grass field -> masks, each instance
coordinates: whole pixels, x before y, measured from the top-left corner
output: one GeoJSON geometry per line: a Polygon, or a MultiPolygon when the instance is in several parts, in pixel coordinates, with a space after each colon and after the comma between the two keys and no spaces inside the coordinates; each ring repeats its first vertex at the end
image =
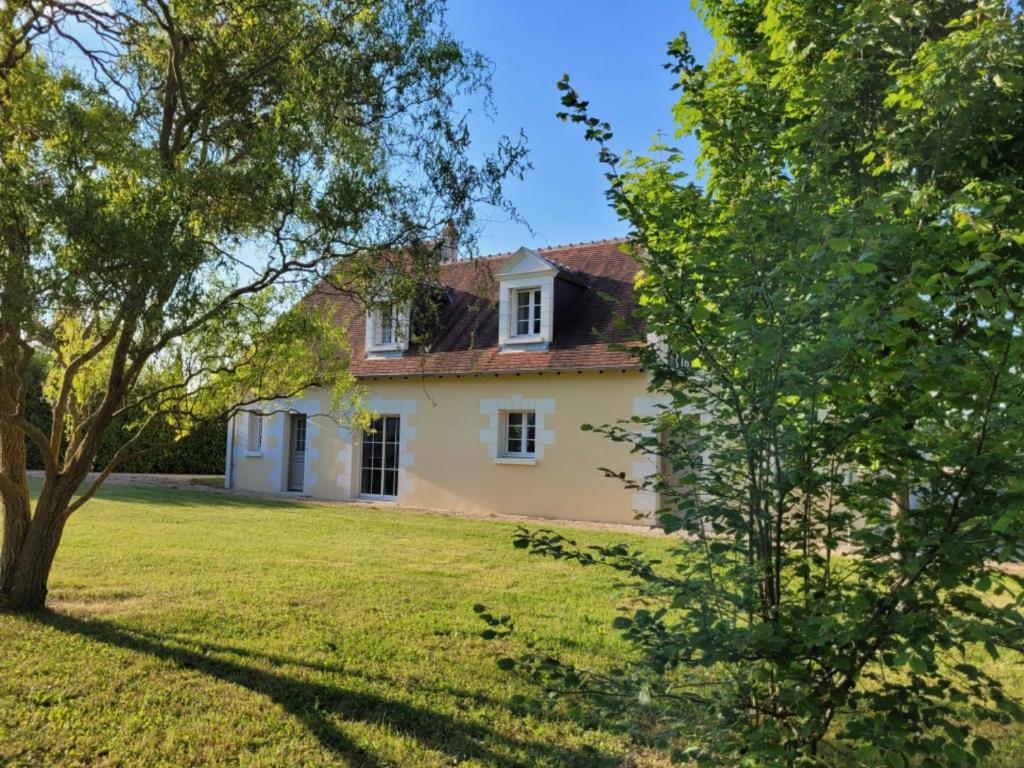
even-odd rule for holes
{"type": "MultiPolygon", "coordinates": [[[[495,667],[505,641],[483,642],[472,606],[478,602],[516,617],[516,643],[533,638],[566,659],[594,666],[608,665],[629,651],[608,627],[621,596],[612,575],[526,555],[510,545],[513,524],[371,509],[237,498],[206,492],[111,486],[72,519],[52,575],[50,610],[33,617],[0,616],[0,766],[589,766],[614,757],[627,767],[664,765],[656,755],[631,748],[627,738],[583,714],[542,706],[540,693],[495,667]]],[[[1019,766],[1024,739],[1017,730],[986,730],[998,749],[988,766],[1019,766]]],[[[594,543],[623,541],[659,554],[671,546],[668,541],[578,529],[571,535],[594,543]]],[[[1024,676],[1017,663],[1002,659],[998,672],[1012,691],[1024,692],[1024,676]]],[[[994,671],[981,650],[974,661],[994,671]]]]}
{"type": "MultiPolygon", "coordinates": [[[[529,556],[510,546],[513,524],[358,508],[233,498],[209,493],[110,486],[71,520],[52,575],[49,612],[30,618],[0,615],[0,766],[293,766],[591,765],[597,756],[626,754],[630,763],[650,764],[649,756],[629,754],[626,738],[540,707],[538,692],[495,667],[502,644],[479,639],[483,625],[471,608],[477,602],[514,614],[522,638],[536,637],[567,657],[593,664],[608,663],[625,649],[609,627],[618,594],[612,576],[529,556]]],[[[592,541],[620,541],[625,535],[575,531],[592,541]]],[[[641,547],[665,548],[667,542],[635,537],[641,547]]]]}

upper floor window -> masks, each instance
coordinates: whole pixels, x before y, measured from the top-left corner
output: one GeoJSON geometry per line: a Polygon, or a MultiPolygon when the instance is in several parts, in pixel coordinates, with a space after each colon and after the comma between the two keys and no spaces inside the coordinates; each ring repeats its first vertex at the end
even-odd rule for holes
{"type": "Polygon", "coordinates": [[[384,303],[368,310],[366,320],[365,346],[367,353],[388,356],[400,356],[408,347],[409,314],[408,305],[393,303],[384,303]]]}
{"type": "Polygon", "coordinates": [[[263,424],[263,416],[257,413],[249,413],[247,430],[248,434],[247,443],[247,450],[250,452],[260,452],[262,448],[263,424]]]}
{"type": "Polygon", "coordinates": [[[387,305],[380,310],[379,321],[377,329],[377,344],[381,345],[394,344],[396,336],[396,308],[392,305],[387,305]]]}
{"type": "Polygon", "coordinates": [[[515,331],[514,336],[539,336],[541,332],[542,302],[542,292],[539,287],[535,288],[520,289],[515,291],[516,303],[515,331]]]}

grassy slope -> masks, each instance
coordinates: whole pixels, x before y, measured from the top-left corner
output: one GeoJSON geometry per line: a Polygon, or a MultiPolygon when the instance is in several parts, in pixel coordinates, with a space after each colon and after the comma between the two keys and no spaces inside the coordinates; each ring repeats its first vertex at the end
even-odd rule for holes
{"type": "MultiPolygon", "coordinates": [[[[476,601],[513,614],[523,637],[536,636],[567,656],[602,665],[624,649],[607,627],[617,601],[612,576],[532,557],[510,547],[511,524],[352,508],[231,499],[200,492],[111,487],[71,521],[51,579],[51,612],[33,619],[0,615],[0,765],[540,765],[591,764],[586,744],[606,755],[622,751],[625,740],[594,725],[542,713],[536,693],[494,666],[502,644],[479,640],[480,622],[471,609],[476,601]]],[[[623,536],[576,531],[594,542],[620,540],[623,536]]],[[[640,546],[665,549],[665,542],[641,539],[640,546]]]]}
{"type": "MultiPolygon", "coordinates": [[[[502,643],[484,643],[472,606],[476,601],[515,615],[519,639],[534,637],[562,656],[592,665],[606,665],[628,650],[608,628],[619,595],[612,575],[528,556],[510,546],[511,524],[362,509],[236,499],[199,492],[111,487],[72,520],[53,573],[50,611],[35,618],[0,616],[0,765],[270,766],[592,765],[597,755],[618,755],[627,750],[626,739],[593,723],[539,707],[537,692],[494,667],[502,643]]],[[[986,729],[999,751],[989,766],[1017,766],[1024,743],[1020,730],[986,729]]],[[[1013,692],[1024,692],[1021,668],[1002,660],[998,673],[1013,692]]],[[[623,540],[623,535],[574,530],[574,537],[596,543],[623,540]]],[[[632,537],[632,544],[651,551],[667,551],[666,541],[632,537]]],[[[652,755],[631,755],[628,764],[653,765],[652,755]]]]}

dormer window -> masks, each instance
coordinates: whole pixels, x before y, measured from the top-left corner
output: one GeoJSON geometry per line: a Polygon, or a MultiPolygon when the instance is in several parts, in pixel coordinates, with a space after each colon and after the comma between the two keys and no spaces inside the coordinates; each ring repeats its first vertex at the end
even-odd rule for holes
{"type": "Polygon", "coordinates": [[[401,304],[383,303],[367,310],[365,344],[367,357],[400,357],[408,347],[409,329],[409,314],[407,306],[401,304]]]}
{"type": "Polygon", "coordinates": [[[381,309],[380,312],[377,333],[376,345],[380,346],[393,344],[396,337],[396,308],[390,305],[381,309]]]}
{"type": "Polygon", "coordinates": [[[542,305],[542,292],[540,288],[516,289],[516,309],[515,336],[519,337],[526,336],[534,336],[539,337],[541,333],[542,305]]]}
{"type": "Polygon", "coordinates": [[[495,273],[499,286],[499,348],[505,352],[545,350],[553,340],[556,329],[556,313],[568,312],[585,287],[576,273],[527,248],[519,248],[495,273]]]}

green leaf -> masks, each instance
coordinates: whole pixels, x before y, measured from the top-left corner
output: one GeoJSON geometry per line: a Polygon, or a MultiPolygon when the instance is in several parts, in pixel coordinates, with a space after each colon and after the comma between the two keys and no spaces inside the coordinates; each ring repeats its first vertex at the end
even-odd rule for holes
{"type": "Polygon", "coordinates": [[[990,740],[981,736],[973,738],[971,748],[976,756],[983,758],[987,757],[993,753],[994,747],[990,740]]]}
{"type": "Polygon", "coordinates": [[[885,755],[885,763],[892,768],[905,768],[906,764],[906,761],[903,755],[899,751],[891,750],[886,750],[885,755]]]}
{"type": "Polygon", "coordinates": [[[975,298],[982,307],[990,307],[995,303],[995,299],[990,291],[985,288],[977,288],[974,292],[975,298]]]}

